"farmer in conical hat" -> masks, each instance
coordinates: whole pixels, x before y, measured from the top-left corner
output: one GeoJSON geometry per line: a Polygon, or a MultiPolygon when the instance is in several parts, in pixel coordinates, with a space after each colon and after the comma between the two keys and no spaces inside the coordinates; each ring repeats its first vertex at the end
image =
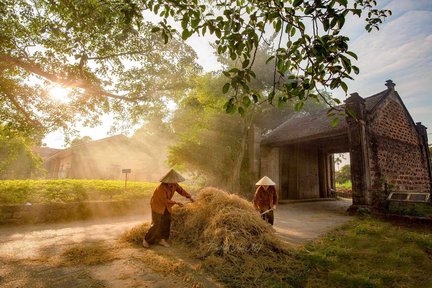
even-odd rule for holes
{"type": "Polygon", "coordinates": [[[276,207],[278,200],[278,196],[275,187],[276,184],[269,177],[265,176],[259,180],[256,184],[258,186],[254,195],[253,204],[256,210],[261,214],[261,218],[266,221],[273,226],[274,220],[274,211],[276,207]]]}
{"type": "Polygon", "coordinates": [[[169,247],[168,240],[170,232],[172,206],[177,205],[182,206],[182,203],[171,200],[175,192],[177,192],[181,195],[187,198],[192,202],[194,201],[190,194],[188,193],[177,183],[185,180],[181,175],[172,169],[160,180],[161,184],[154,190],[150,203],[152,212],[152,224],[143,240],[143,247],[149,248],[151,244],[158,243],[163,246],[169,247]]]}

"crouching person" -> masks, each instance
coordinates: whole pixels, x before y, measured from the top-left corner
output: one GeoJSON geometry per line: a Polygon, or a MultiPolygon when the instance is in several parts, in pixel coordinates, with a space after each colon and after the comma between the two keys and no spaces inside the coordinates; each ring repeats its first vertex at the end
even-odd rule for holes
{"type": "Polygon", "coordinates": [[[253,204],[256,210],[261,214],[261,218],[267,222],[272,225],[274,224],[274,211],[276,207],[278,200],[277,193],[275,187],[276,184],[269,177],[265,176],[256,183],[257,187],[258,186],[254,195],[253,204]]]}
{"type": "Polygon", "coordinates": [[[154,191],[150,202],[152,213],[152,224],[144,238],[142,244],[144,248],[149,248],[151,244],[157,243],[165,247],[169,247],[167,240],[169,239],[170,231],[172,206],[177,205],[175,204],[182,206],[182,203],[171,200],[176,191],[181,195],[187,198],[192,202],[194,201],[190,194],[188,193],[177,183],[185,180],[182,176],[172,169],[160,180],[161,184],[154,191]]]}

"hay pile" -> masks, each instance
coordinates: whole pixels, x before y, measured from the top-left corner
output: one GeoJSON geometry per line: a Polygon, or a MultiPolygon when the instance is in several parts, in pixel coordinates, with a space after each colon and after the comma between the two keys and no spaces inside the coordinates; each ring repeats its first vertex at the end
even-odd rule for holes
{"type": "Polygon", "coordinates": [[[141,246],[145,235],[150,227],[150,223],[145,222],[145,223],[136,226],[127,231],[121,236],[120,240],[126,242],[132,243],[141,246]]]}
{"type": "Polygon", "coordinates": [[[205,258],[209,256],[221,256],[225,257],[231,255],[236,256],[244,254],[252,255],[257,254],[279,252],[283,249],[283,244],[277,239],[271,226],[261,219],[253,207],[251,203],[235,195],[213,188],[204,188],[198,194],[194,203],[188,204],[183,207],[175,207],[172,216],[172,238],[193,248],[194,253],[201,258],[205,258]]]}
{"type": "MultiPolygon", "coordinates": [[[[304,279],[304,268],[288,246],[278,239],[272,226],[262,220],[253,207],[251,203],[238,196],[213,188],[204,188],[198,194],[194,203],[187,204],[183,207],[174,207],[172,215],[171,238],[174,242],[187,246],[187,250],[194,256],[203,260],[202,266],[228,287],[283,287],[302,286],[304,279]]],[[[144,224],[134,228],[123,236],[124,240],[140,244],[145,233],[148,228],[148,224],[144,224]]]]}

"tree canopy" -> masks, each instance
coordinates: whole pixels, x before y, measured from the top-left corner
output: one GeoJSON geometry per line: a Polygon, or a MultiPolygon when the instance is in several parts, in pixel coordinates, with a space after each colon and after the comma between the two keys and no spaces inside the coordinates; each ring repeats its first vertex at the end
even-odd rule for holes
{"type": "Polygon", "coordinates": [[[300,110],[307,98],[320,98],[320,88],[341,88],[347,91],[346,79],[350,79],[359,69],[350,62],[358,57],[348,48],[348,38],[340,33],[349,14],[360,16],[365,13],[367,31],[377,27],[391,12],[376,9],[376,0],[275,0],[271,1],[253,0],[113,0],[55,1],[5,0],[0,3],[0,122],[5,126],[32,134],[39,131],[45,132],[59,128],[69,131],[73,122],[80,121],[86,126],[100,125],[100,114],[113,113],[118,120],[132,125],[165,104],[167,97],[179,97],[189,86],[189,79],[199,71],[193,50],[182,41],[193,35],[213,35],[215,52],[228,56],[237,63],[236,67],[228,67],[223,73],[228,79],[221,89],[228,95],[224,110],[231,113],[238,112],[243,115],[251,103],[296,101],[296,110],[300,110]],[[257,47],[264,42],[275,49],[266,61],[273,67],[271,75],[272,86],[258,91],[250,83],[256,77],[255,66],[257,47]],[[69,103],[54,102],[48,95],[51,84],[71,88],[69,103]],[[161,19],[157,25],[146,21],[146,13],[152,13],[161,19]],[[173,20],[179,23],[177,30],[173,20]]]}
{"type": "Polygon", "coordinates": [[[21,131],[44,132],[57,128],[62,128],[67,131],[73,127],[72,122],[81,122],[86,126],[94,126],[100,123],[100,114],[113,112],[119,121],[124,120],[132,125],[165,103],[162,96],[170,97],[187,87],[187,79],[200,68],[195,63],[195,51],[174,36],[169,46],[157,35],[149,31],[153,26],[145,21],[136,9],[137,5],[129,1],[47,1],[8,0],[0,2],[0,68],[1,72],[0,85],[0,122],[6,123],[21,131]],[[54,101],[48,94],[53,85],[71,88],[69,101],[65,103],[54,101]]]}

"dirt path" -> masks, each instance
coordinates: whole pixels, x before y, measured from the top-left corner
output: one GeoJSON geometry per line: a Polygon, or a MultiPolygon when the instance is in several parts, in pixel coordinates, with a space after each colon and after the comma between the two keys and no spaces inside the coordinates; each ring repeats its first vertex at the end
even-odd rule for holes
{"type": "Polygon", "coordinates": [[[352,202],[349,198],[337,201],[300,202],[296,203],[281,204],[275,212],[275,228],[279,236],[288,243],[295,245],[301,245],[322,235],[347,222],[351,217],[347,215],[346,211],[352,202]]]}
{"type": "MultiPolygon", "coordinates": [[[[179,249],[156,246],[150,250],[138,249],[120,244],[117,240],[123,232],[138,224],[150,220],[150,211],[142,215],[96,220],[44,225],[5,227],[0,227],[0,287],[218,287],[220,286],[201,270],[199,264],[188,258],[179,249]],[[96,253],[89,263],[73,263],[66,253],[75,249],[84,249],[85,253],[96,253]],[[164,265],[153,266],[156,262],[164,265]]],[[[344,223],[351,218],[344,212],[351,202],[345,201],[327,201],[323,202],[314,202],[281,204],[276,212],[275,228],[279,236],[290,244],[300,245],[325,233],[344,223]]]]}

